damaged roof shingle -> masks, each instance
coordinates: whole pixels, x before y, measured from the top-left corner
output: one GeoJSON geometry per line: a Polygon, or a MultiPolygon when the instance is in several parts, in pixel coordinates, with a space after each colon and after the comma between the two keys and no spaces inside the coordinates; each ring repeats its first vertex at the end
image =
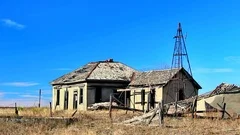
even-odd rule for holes
{"type": "Polygon", "coordinates": [[[215,95],[222,94],[226,93],[231,92],[239,91],[240,89],[240,87],[236,85],[232,84],[222,83],[214,89],[208,96],[210,97],[215,95]]]}
{"type": "Polygon", "coordinates": [[[132,86],[146,86],[153,85],[164,84],[168,82],[170,78],[171,78],[181,69],[169,69],[165,70],[157,70],[153,71],[141,72],[136,73],[133,80],[132,81],[129,85],[132,86]]]}
{"type": "Polygon", "coordinates": [[[124,81],[130,81],[133,73],[135,70],[119,62],[107,61],[101,61],[97,62],[93,62],[89,63],[78,69],[70,73],[64,75],[51,82],[52,85],[57,84],[67,84],[72,83],[81,82],[89,80],[97,80],[124,81]]]}

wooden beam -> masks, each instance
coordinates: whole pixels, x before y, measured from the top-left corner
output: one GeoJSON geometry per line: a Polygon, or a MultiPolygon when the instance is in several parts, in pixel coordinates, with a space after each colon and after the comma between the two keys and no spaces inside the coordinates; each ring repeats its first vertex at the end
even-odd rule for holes
{"type": "Polygon", "coordinates": [[[194,114],[196,110],[197,101],[197,97],[195,98],[194,98],[191,109],[192,117],[193,118],[194,118],[194,114]]]}
{"type": "Polygon", "coordinates": [[[164,122],[164,114],[163,109],[164,111],[163,106],[164,105],[163,100],[160,102],[159,103],[159,122],[160,126],[162,126],[164,122]]]}
{"type": "Polygon", "coordinates": [[[133,111],[137,111],[142,112],[142,110],[130,108],[122,106],[113,106],[110,108],[115,109],[119,109],[133,111]]]}
{"type": "Polygon", "coordinates": [[[158,109],[155,109],[153,113],[147,123],[148,124],[150,124],[151,123],[153,118],[156,116],[158,109]]]}
{"type": "Polygon", "coordinates": [[[124,103],[123,103],[115,97],[112,95],[112,100],[115,100],[116,101],[122,105],[124,105],[124,103]]]}
{"type": "MultiPolygon", "coordinates": [[[[230,114],[224,109],[222,108],[224,107],[220,106],[217,102],[217,104],[222,110],[223,111],[231,118],[232,118],[230,114]]],[[[225,107],[226,109],[226,104],[225,107]]]]}
{"type": "Polygon", "coordinates": [[[71,117],[75,117],[74,116],[77,112],[77,110],[75,110],[73,114],[72,113],[71,117]]]}
{"type": "Polygon", "coordinates": [[[176,91],[175,100],[175,117],[177,117],[177,105],[178,97],[178,93],[176,91]]]}
{"type": "Polygon", "coordinates": [[[221,117],[223,120],[224,116],[226,107],[226,103],[224,103],[223,106],[222,115],[221,117]]]}
{"type": "Polygon", "coordinates": [[[135,103],[136,105],[135,100],[135,89],[134,92],[134,106],[133,106],[135,110],[135,103]]]}
{"type": "Polygon", "coordinates": [[[127,104],[127,95],[125,90],[124,92],[124,105],[126,108],[127,104]]]}

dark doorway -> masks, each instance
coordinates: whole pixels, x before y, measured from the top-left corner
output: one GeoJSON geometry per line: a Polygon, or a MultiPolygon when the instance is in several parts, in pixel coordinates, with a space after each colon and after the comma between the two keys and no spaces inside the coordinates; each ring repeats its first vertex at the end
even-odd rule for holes
{"type": "Polygon", "coordinates": [[[184,100],[185,98],[184,91],[185,90],[181,89],[179,91],[179,100],[184,100]]]}
{"type": "Polygon", "coordinates": [[[155,108],[155,94],[156,96],[155,92],[156,93],[155,90],[156,89],[151,89],[150,92],[150,108],[155,108]]]}
{"type": "Polygon", "coordinates": [[[60,90],[57,90],[57,94],[56,105],[59,105],[60,103],[60,90]]]}
{"type": "Polygon", "coordinates": [[[73,98],[73,109],[77,109],[78,101],[78,95],[77,91],[74,91],[73,98]]]}
{"type": "Polygon", "coordinates": [[[100,87],[96,87],[95,98],[95,103],[103,102],[102,101],[102,88],[100,87]]]}
{"type": "Polygon", "coordinates": [[[130,91],[125,91],[124,94],[124,103],[125,107],[130,107],[130,91]]]}
{"type": "Polygon", "coordinates": [[[66,89],[64,97],[64,109],[67,110],[68,108],[68,91],[66,89]]]}

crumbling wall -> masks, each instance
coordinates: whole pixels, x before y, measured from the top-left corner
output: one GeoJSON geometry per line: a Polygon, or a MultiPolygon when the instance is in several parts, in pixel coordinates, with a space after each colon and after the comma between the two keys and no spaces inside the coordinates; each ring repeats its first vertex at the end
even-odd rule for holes
{"type": "MultiPolygon", "coordinates": [[[[239,109],[240,103],[240,91],[239,93],[225,94],[216,95],[214,96],[202,99],[197,102],[197,111],[203,111],[207,112],[209,111],[206,106],[205,102],[214,108],[220,111],[221,111],[224,103],[226,103],[226,112],[228,112],[231,116],[232,117],[237,116],[235,115],[240,115],[240,107],[239,109]]],[[[227,115],[225,115],[225,117],[230,117],[227,115]]]]}

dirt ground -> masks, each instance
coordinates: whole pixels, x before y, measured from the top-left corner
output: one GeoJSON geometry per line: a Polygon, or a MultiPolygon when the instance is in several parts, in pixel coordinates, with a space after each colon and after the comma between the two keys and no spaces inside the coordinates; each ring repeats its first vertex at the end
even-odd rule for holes
{"type": "MultiPolygon", "coordinates": [[[[112,120],[109,118],[108,111],[99,111],[77,112],[75,116],[79,121],[72,124],[68,125],[61,123],[48,122],[28,123],[6,122],[1,122],[0,129],[0,134],[7,135],[25,135],[29,134],[34,135],[38,135],[42,134],[47,135],[95,135],[151,135],[168,134],[173,135],[178,134],[182,134],[186,135],[191,134],[219,134],[240,135],[240,120],[234,120],[202,119],[180,118],[165,118],[163,127],[155,126],[148,126],[140,125],[136,126],[116,124],[122,121],[129,119],[137,115],[141,115],[141,113],[126,112],[121,110],[114,110],[112,114],[112,120]]],[[[49,117],[49,110],[46,108],[33,108],[27,109],[23,108],[18,112],[22,116],[28,116],[49,117]]],[[[72,111],[65,112],[61,111],[59,112],[54,112],[54,117],[69,117],[74,112],[72,111]]],[[[0,116],[14,115],[14,110],[10,109],[0,109],[0,116]]]]}

